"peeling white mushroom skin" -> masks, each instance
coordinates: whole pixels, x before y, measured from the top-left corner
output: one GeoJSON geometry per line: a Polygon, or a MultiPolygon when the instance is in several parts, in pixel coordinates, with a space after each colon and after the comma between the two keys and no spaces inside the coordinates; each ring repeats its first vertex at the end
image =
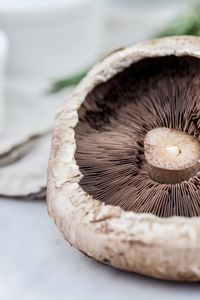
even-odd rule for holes
{"type": "Polygon", "coordinates": [[[162,279],[184,281],[200,281],[200,218],[196,217],[190,218],[178,217],[160,218],[150,214],[137,214],[133,212],[126,212],[116,206],[105,205],[99,201],[95,200],[80,187],[79,182],[82,176],[74,158],[76,143],[74,136],[74,128],[78,121],[77,111],[87,95],[96,85],[107,80],[132,64],[144,58],[171,55],[182,56],[187,55],[200,58],[200,39],[195,37],[181,37],[163,38],[142,43],[119,51],[106,58],[92,69],[83,81],[77,87],[56,118],[53,136],[48,172],[48,191],[47,200],[49,213],[65,238],[69,243],[81,251],[99,261],[117,268],[162,279]]]}

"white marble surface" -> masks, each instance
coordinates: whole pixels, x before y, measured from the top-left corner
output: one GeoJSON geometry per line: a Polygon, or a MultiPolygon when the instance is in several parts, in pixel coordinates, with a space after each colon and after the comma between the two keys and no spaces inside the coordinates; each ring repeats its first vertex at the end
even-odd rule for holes
{"type": "Polygon", "coordinates": [[[0,199],[0,300],[80,300],[101,299],[110,300],[135,299],[142,300],[146,299],[179,300],[189,300],[200,299],[200,284],[181,284],[165,282],[155,280],[134,274],[125,273],[100,264],[91,259],[86,257],[68,245],[60,235],[57,229],[48,216],[45,202],[33,202],[5,199],[0,199]]]}

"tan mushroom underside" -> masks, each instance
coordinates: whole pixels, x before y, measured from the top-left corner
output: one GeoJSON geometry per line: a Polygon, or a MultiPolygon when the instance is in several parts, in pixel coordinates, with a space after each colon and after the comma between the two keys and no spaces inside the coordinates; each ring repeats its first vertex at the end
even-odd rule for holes
{"type": "Polygon", "coordinates": [[[54,220],[66,240],[81,251],[101,262],[124,270],[136,272],[158,278],[185,281],[200,281],[200,218],[193,218],[173,217],[165,219],[149,214],[136,214],[132,212],[125,212],[120,207],[105,205],[99,201],[95,200],[82,189],[79,185],[81,174],[74,158],[76,144],[74,136],[74,128],[78,121],[77,111],[83,102],[86,96],[96,85],[105,81],[132,64],[144,58],[171,55],[181,56],[188,55],[200,58],[200,38],[182,36],[152,40],[119,51],[114,53],[95,66],[78,86],[57,116],[54,131],[48,173],[48,193],[47,200],[49,214],[54,220]]]}

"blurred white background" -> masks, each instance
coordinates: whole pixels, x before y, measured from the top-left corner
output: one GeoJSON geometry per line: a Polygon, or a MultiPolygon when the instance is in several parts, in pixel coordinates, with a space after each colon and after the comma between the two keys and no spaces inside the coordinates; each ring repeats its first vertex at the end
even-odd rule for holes
{"type": "Polygon", "coordinates": [[[12,76],[30,76],[50,79],[68,76],[90,66],[104,53],[111,50],[116,47],[124,46],[149,38],[158,32],[178,14],[184,13],[192,1],[180,0],[175,1],[171,0],[166,1],[162,0],[49,0],[43,0],[39,1],[27,0],[0,0],[0,29],[4,30],[8,38],[9,42],[8,74],[12,76]]]}

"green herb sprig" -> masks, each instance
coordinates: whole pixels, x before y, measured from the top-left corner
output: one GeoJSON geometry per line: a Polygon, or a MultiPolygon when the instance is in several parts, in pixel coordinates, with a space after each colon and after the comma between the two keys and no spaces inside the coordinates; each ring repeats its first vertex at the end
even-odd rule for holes
{"type": "Polygon", "coordinates": [[[89,68],[86,70],[84,70],[79,73],[75,74],[74,76],[58,80],[54,82],[53,83],[50,88],[49,92],[52,93],[56,93],[64,89],[65,88],[76,85],[80,82],[83,77],[85,77],[85,76],[89,70],[89,68]]]}
{"type": "Polygon", "coordinates": [[[176,35],[188,35],[199,36],[200,34],[200,5],[196,3],[185,15],[177,17],[174,21],[169,24],[164,30],[159,33],[156,37],[160,37],[176,35]]]}
{"type": "MultiPolygon", "coordinates": [[[[169,24],[164,30],[155,35],[155,37],[160,37],[176,35],[187,35],[200,36],[200,5],[196,4],[188,11],[186,15],[177,17],[174,21],[169,24]]],[[[89,70],[89,68],[85,70],[83,70],[79,73],[75,74],[74,76],[58,80],[54,82],[53,83],[50,88],[50,93],[56,93],[64,89],[65,88],[76,85],[80,82],[82,78],[86,75],[89,70]]]]}

